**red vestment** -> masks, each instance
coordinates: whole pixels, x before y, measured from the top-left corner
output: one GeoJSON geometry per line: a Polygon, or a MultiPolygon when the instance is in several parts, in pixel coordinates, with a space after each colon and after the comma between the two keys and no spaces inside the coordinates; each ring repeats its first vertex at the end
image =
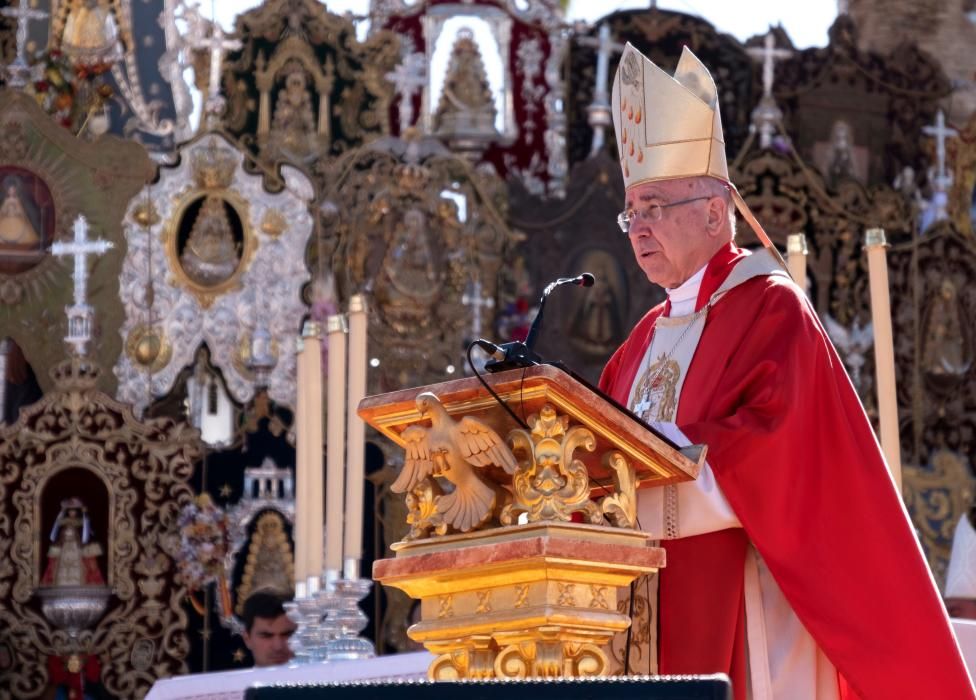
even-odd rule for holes
{"type": "MultiPolygon", "coordinates": [[[[976,698],[942,603],[869,422],[839,358],[806,298],[788,279],[764,276],[747,280],[713,304],[682,390],[675,423],[693,442],[708,444],[708,461],[725,496],[744,528],[664,541],[668,562],[660,581],[659,671],[668,674],[724,672],[733,678],[737,700],[746,698],[743,574],[748,541],[756,547],[799,619],[840,674],[842,697],[881,700],[893,698],[976,698]]],[[[667,312],[666,302],[649,311],[610,360],[601,378],[600,388],[624,406],[652,335],[656,318],[667,312]]],[[[709,261],[696,306],[702,308],[742,257],[748,253],[729,246],[709,261]]]]}

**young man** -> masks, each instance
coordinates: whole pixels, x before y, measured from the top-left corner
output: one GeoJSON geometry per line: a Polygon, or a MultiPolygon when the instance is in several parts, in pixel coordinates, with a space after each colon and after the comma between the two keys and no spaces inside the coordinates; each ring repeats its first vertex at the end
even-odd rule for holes
{"type": "Polygon", "coordinates": [[[673,79],[628,44],[621,58],[613,88],[613,117],[626,191],[626,210],[617,218],[647,279],[666,288],[669,300],[648,312],[607,364],[600,388],[679,442],[708,444],[708,461],[697,481],[640,492],[638,512],[642,527],[659,538],[668,555],[657,589],[646,603],[656,610],[646,624],[657,649],[642,650],[662,674],[725,673],[732,678],[736,699],[807,700],[913,698],[976,698],[944,609],[874,435],[841,362],[807,300],[769,250],[752,254],[735,246],[733,202],[766,245],[769,241],[728,178],[716,87],[706,67],[685,47],[673,79]]]}
{"type": "Polygon", "coordinates": [[[245,601],[243,615],[245,630],[242,636],[245,644],[252,654],[255,667],[275,666],[287,663],[294,657],[288,642],[298,627],[288,618],[283,606],[284,599],[276,593],[267,591],[258,591],[251,594],[245,601]]]}

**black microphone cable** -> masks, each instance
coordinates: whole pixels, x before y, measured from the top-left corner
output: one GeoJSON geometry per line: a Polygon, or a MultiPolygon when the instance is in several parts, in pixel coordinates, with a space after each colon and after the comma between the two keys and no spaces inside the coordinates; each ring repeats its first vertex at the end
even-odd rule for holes
{"type": "Polygon", "coordinates": [[[531,430],[526,422],[516,414],[506,402],[502,400],[489,384],[486,381],[475,365],[472,359],[472,349],[477,346],[490,354],[492,351],[485,346],[489,346],[497,351],[497,346],[485,340],[479,339],[469,343],[466,353],[467,362],[473,373],[484,387],[501,407],[510,415],[517,424],[527,431],[531,430]]]}

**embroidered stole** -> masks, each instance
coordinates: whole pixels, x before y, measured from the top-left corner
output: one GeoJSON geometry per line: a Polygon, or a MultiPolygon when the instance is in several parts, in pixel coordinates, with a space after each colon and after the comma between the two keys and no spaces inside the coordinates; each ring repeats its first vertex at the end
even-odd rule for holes
{"type": "MultiPolygon", "coordinates": [[[[675,422],[683,385],[705,327],[709,308],[734,287],[758,276],[787,275],[767,251],[763,250],[742,258],[704,307],[695,313],[676,317],[658,317],[653,334],[630,391],[628,407],[647,423],[675,422]]],[[[654,575],[639,577],[633,588],[634,594],[629,668],[624,670],[627,632],[618,633],[610,643],[609,654],[612,674],[657,674],[657,623],[658,577],[654,575]]],[[[664,500],[663,531],[667,540],[680,537],[680,515],[677,511],[677,491],[675,486],[665,486],[664,500]]],[[[629,594],[623,593],[617,611],[627,614],[630,609],[629,594]]]]}

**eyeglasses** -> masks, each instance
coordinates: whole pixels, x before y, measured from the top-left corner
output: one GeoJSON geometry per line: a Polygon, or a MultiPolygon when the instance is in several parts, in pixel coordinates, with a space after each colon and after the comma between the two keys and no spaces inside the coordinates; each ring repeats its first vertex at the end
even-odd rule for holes
{"type": "Polygon", "coordinates": [[[659,222],[663,217],[664,209],[702,200],[712,199],[712,196],[701,196],[697,197],[664,204],[652,204],[642,209],[629,209],[617,215],[617,222],[622,232],[629,233],[630,229],[632,223],[639,220],[648,223],[659,222]]]}

